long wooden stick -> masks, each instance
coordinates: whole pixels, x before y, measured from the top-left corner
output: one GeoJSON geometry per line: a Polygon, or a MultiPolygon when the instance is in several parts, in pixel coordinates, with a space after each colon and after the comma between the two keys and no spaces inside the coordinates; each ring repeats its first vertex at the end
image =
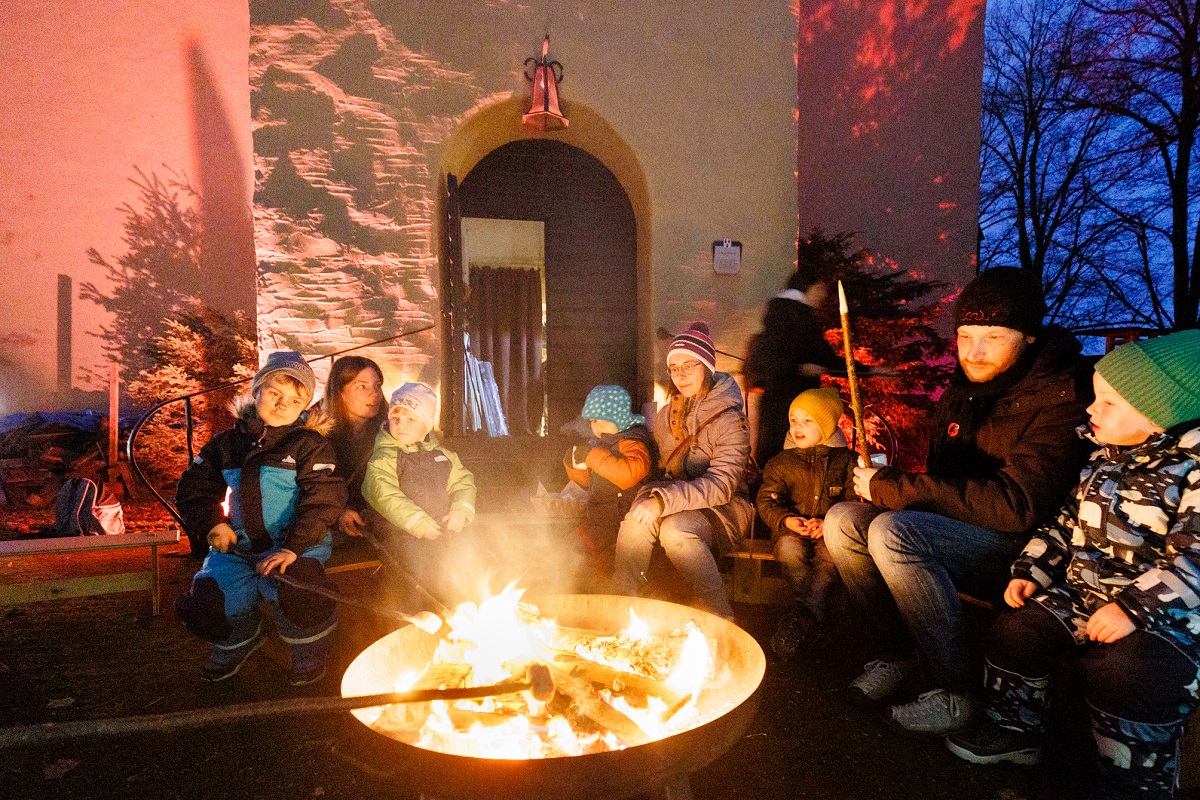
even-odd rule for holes
{"type": "Polygon", "coordinates": [[[401,692],[349,697],[303,697],[142,716],[75,721],[13,727],[0,730],[0,750],[11,747],[33,745],[59,740],[168,731],[226,724],[238,721],[285,715],[338,712],[374,706],[406,703],[491,697],[536,689],[531,682],[512,681],[488,686],[439,689],[421,689],[401,692]]]}
{"type": "Polygon", "coordinates": [[[839,307],[843,339],[843,345],[855,432],[857,450],[861,460],[861,466],[871,466],[870,456],[866,441],[862,402],[854,360],[848,306],[842,282],[838,280],[839,307]]]}

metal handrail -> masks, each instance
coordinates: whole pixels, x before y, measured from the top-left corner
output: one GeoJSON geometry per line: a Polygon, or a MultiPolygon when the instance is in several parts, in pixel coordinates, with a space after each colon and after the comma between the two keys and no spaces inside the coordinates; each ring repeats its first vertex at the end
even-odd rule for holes
{"type": "MultiPolygon", "coordinates": [[[[171,403],[184,402],[186,436],[189,464],[194,459],[192,399],[240,385],[252,381],[254,377],[249,377],[224,383],[217,386],[162,401],[153,406],[139,418],[131,430],[126,442],[126,454],[131,470],[141,483],[148,488],[155,498],[170,514],[182,530],[184,525],[182,518],[176,507],[165,498],[145,475],[136,460],[134,453],[136,439],[143,426],[160,410],[171,403]]],[[[424,327],[369,342],[329,354],[306,360],[306,363],[314,363],[326,358],[332,360],[344,354],[398,339],[413,336],[434,329],[437,324],[431,324],[424,327]]]]}

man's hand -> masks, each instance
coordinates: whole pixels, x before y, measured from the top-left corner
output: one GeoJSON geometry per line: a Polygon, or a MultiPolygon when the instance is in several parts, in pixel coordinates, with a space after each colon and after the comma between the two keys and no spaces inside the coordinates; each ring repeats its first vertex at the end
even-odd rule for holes
{"type": "Polygon", "coordinates": [[[259,561],[256,568],[259,575],[267,576],[278,567],[279,574],[284,574],[288,566],[297,560],[297,554],[285,548],[277,551],[266,556],[259,561]]]}
{"type": "Polygon", "coordinates": [[[652,495],[635,503],[628,513],[629,518],[636,522],[647,525],[651,524],[659,518],[665,509],[663,503],[657,496],[652,495]]]}
{"type": "Polygon", "coordinates": [[[857,495],[864,500],[871,502],[870,482],[874,475],[879,471],[879,467],[864,467],[860,466],[854,468],[854,488],[857,495]]]}
{"type": "Polygon", "coordinates": [[[1006,604],[1015,609],[1023,607],[1025,600],[1033,595],[1037,591],[1038,586],[1035,582],[1020,578],[1015,578],[1010,581],[1004,593],[1004,600],[1006,604]]]}
{"type": "Polygon", "coordinates": [[[346,535],[353,537],[360,537],[363,535],[364,521],[359,513],[351,509],[347,509],[343,511],[338,520],[338,527],[340,531],[346,535]]]}
{"type": "Polygon", "coordinates": [[[207,537],[208,544],[214,549],[222,553],[228,553],[235,547],[237,540],[237,533],[226,523],[218,523],[208,532],[207,537]]]}
{"type": "Polygon", "coordinates": [[[456,533],[461,531],[467,526],[467,516],[461,511],[453,508],[442,520],[444,529],[452,533],[456,533]]]}
{"type": "Polygon", "coordinates": [[[1136,630],[1136,625],[1116,602],[1109,602],[1096,611],[1089,619],[1086,630],[1089,639],[1101,643],[1113,643],[1123,638],[1136,630]]]}

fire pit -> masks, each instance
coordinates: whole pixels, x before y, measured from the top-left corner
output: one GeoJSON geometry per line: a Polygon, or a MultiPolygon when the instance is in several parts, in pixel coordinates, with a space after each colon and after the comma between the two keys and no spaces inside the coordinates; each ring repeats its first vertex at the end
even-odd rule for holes
{"type": "MultiPolygon", "coordinates": [[[[558,752],[556,757],[478,757],[433,750],[425,735],[419,748],[415,730],[391,725],[378,708],[355,712],[357,717],[387,737],[382,750],[400,767],[407,787],[438,798],[620,798],[669,788],[671,794],[686,791],[686,777],[721,755],[741,737],[757,709],[757,692],[765,670],[764,652],[750,635],[719,617],[672,603],[646,599],[596,595],[560,595],[531,599],[540,616],[566,628],[616,635],[630,624],[631,611],[646,625],[649,635],[679,641],[683,630],[703,634],[712,662],[700,689],[661,692],[669,700],[677,693],[694,702],[675,721],[693,719],[693,728],[644,732],[634,723],[629,730],[621,728],[622,713],[609,720],[609,707],[589,710],[587,716],[617,733],[608,737],[619,749],[573,755],[558,752]]],[[[402,676],[425,672],[444,641],[411,625],[383,637],[360,654],[346,671],[342,684],[343,697],[374,694],[409,688],[397,685],[402,676]]],[[[559,695],[586,695],[579,685],[594,682],[594,671],[580,677],[567,660],[549,658],[559,695]]],[[[661,717],[670,718],[679,708],[663,706],[661,717]]],[[[428,709],[396,712],[425,714],[428,709]]]]}

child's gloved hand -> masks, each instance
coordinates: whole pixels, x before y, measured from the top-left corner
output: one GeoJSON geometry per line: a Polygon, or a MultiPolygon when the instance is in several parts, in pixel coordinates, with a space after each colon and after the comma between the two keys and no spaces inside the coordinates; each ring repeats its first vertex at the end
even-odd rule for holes
{"type": "Polygon", "coordinates": [[[222,553],[228,553],[235,547],[237,540],[237,533],[226,523],[218,523],[207,533],[207,541],[212,548],[222,553]]]}
{"type": "Polygon", "coordinates": [[[468,522],[466,515],[461,511],[453,508],[442,520],[443,526],[448,532],[455,533],[459,532],[465,528],[468,522]]]}
{"type": "Polygon", "coordinates": [[[351,509],[347,509],[343,511],[338,520],[338,527],[341,532],[352,537],[361,537],[363,534],[364,521],[359,513],[351,509]]]}
{"type": "Polygon", "coordinates": [[[587,469],[586,459],[592,447],[585,445],[577,445],[572,447],[570,456],[572,465],[575,469],[587,469]]]}
{"type": "Polygon", "coordinates": [[[425,517],[423,521],[411,532],[418,538],[432,541],[437,539],[443,534],[443,530],[432,517],[425,517]]]}

